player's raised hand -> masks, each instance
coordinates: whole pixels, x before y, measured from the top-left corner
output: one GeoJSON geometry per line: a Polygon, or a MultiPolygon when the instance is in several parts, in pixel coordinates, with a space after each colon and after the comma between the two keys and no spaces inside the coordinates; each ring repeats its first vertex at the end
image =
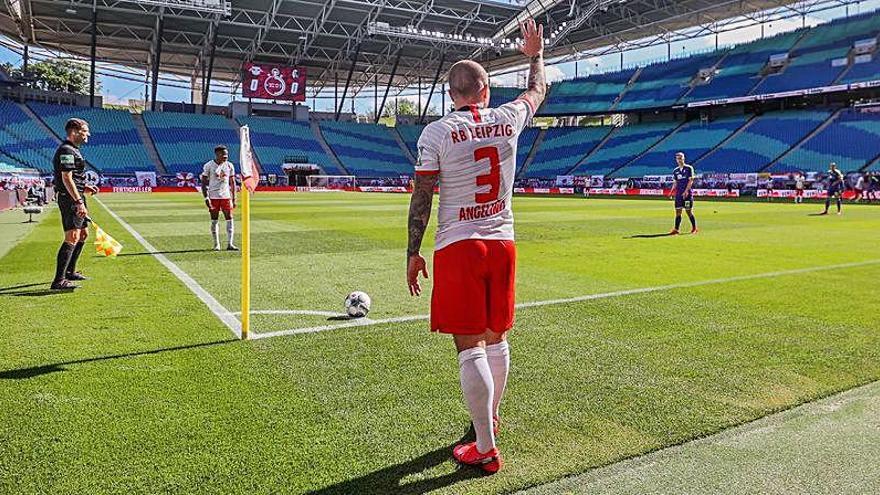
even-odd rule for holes
{"type": "Polygon", "coordinates": [[[421,273],[426,279],[429,278],[425,259],[419,253],[408,257],[407,276],[407,282],[411,296],[420,296],[421,292],[421,288],[419,282],[419,274],[421,273]]]}
{"type": "Polygon", "coordinates": [[[544,46],[543,29],[543,25],[539,25],[531,18],[520,24],[520,29],[523,37],[523,41],[520,47],[520,51],[529,58],[543,54],[544,46]]]}

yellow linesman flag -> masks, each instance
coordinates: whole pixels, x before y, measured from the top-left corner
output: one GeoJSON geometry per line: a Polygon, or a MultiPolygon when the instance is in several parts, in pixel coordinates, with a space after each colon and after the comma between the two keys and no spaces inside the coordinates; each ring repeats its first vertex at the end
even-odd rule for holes
{"type": "Polygon", "coordinates": [[[95,245],[97,253],[102,254],[107,257],[114,257],[120,253],[122,249],[122,245],[108,234],[96,224],[93,223],[95,230],[95,245]]]}

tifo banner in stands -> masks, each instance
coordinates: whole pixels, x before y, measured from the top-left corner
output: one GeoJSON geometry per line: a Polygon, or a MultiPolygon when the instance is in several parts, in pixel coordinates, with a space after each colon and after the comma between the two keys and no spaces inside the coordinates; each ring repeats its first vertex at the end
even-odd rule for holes
{"type": "MultiPolygon", "coordinates": [[[[587,191],[587,195],[599,195],[634,196],[665,196],[671,194],[671,190],[657,189],[634,189],[612,188],[591,188],[587,191]]],[[[693,195],[699,197],[726,197],[731,198],[740,197],[740,190],[729,191],[726,189],[693,189],[693,195]]]]}
{"type": "Polygon", "coordinates": [[[289,100],[301,102],[305,100],[306,72],[305,68],[252,63],[246,63],[243,67],[243,80],[242,93],[245,98],[255,98],[289,100]]]}

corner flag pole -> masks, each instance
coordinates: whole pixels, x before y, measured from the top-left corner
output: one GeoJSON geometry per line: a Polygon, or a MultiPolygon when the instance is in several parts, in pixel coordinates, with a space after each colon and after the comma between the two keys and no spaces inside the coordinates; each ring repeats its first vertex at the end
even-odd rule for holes
{"type": "Polygon", "coordinates": [[[241,206],[242,226],[241,254],[242,258],[241,291],[241,338],[245,341],[248,337],[250,326],[250,292],[251,288],[250,271],[250,252],[251,248],[250,237],[250,194],[255,191],[258,181],[259,173],[252,152],[248,126],[242,126],[240,137],[240,158],[242,177],[241,206]]]}

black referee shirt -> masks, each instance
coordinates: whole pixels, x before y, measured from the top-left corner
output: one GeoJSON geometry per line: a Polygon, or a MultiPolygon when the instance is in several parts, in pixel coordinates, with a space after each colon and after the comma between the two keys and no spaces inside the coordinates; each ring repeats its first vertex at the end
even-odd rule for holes
{"type": "Polygon", "coordinates": [[[68,195],[68,191],[62,180],[62,172],[72,172],[73,181],[78,191],[82,194],[85,188],[85,161],[77,146],[68,140],[65,140],[58,148],[53,158],[54,180],[55,187],[59,195],[68,195]]]}

